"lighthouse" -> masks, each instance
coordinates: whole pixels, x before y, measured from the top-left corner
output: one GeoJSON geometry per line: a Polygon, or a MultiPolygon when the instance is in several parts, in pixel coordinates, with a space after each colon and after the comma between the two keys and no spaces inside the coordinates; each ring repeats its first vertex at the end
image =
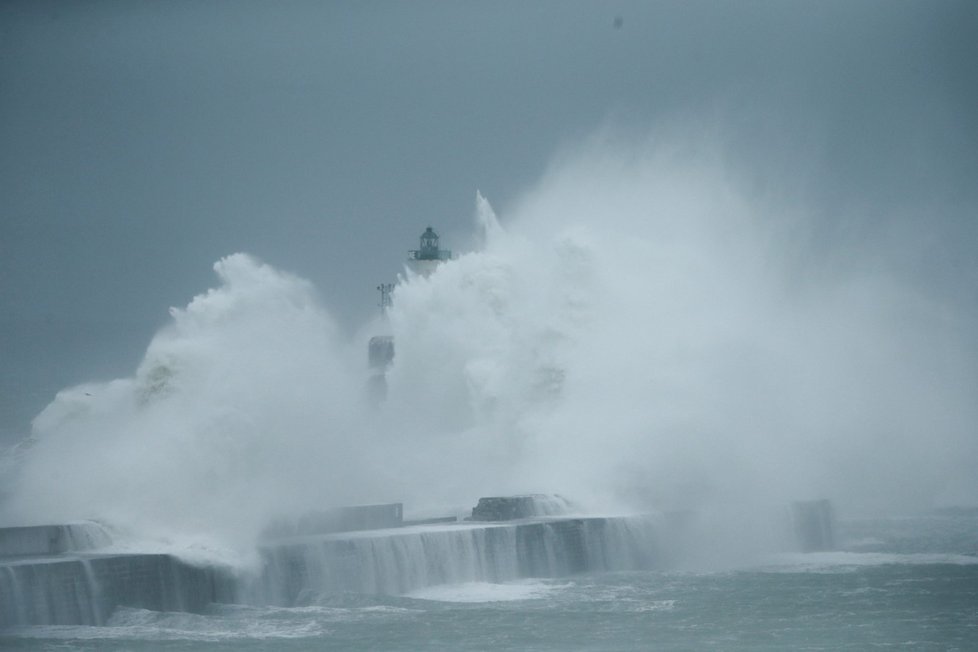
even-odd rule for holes
{"type": "MultiPolygon", "coordinates": [[[[386,373],[393,362],[395,353],[393,335],[376,335],[368,341],[368,365],[371,375],[368,381],[368,396],[375,405],[381,403],[386,396],[386,373]]],[[[441,263],[452,259],[452,251],[440,248],[439,237],[432,227],[428,226],[420,237],[419,249],[408,251],[407,268],[414,273],[427,278],[441,263]]],[[[380,308],[385,316],[392,303],[393,284],[383,283],[376,287],[381,295],[380,308]]]]}
{"type": "Polygon", "coordinates": [[[441,249],[439,245],[439,235],[429,225],[420,237],[420,247],[416,250],[409,250],[407,263],[410,270],[418,274],[425,276],[429,275],[440,263],[452,259],[452,251],[441,249]]]}

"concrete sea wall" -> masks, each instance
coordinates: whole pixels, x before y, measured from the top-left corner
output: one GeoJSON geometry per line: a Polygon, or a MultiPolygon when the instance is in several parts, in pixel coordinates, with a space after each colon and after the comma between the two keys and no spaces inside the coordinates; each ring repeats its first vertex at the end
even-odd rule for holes
{"type": "Polygon", "coordinates": [[[95,555],[16,559],[0,561],[0,627],[23,625],[103,625],[116,607],[122,606],[160,611],[202,612],[210,603],[224,601],[235,593],[231,576],[220,568],[193,566],[167,554],[129,554],[125,555],[95,555]]]}
{"type": "Polygon", "coordinates": [[[262,574],[241,585],[240,601],[290,606],[313,600],[322,593],[351,592],[375,594],[400,594],[431,585],[479,581],[497,582],[526,577],[556,577],[580,573],[653,567],[657,558],[658,544],[653,520],[649,517],[560,518],[522,522],[484,524],[464,523],[285,539],[264,544],[260,551],[264,561],[262,574]]]}
{"type": "MultiPolygon", "coordinates": [[[[9,550],[34,554],[0,556],[0,627],[31,625],[103,625],[118,606],[164,611],[204,612],[213,602],[263,604],[290,606],[312,601],[324,594],[348,592],[395,595],[435,584],[480,581],[496,582],[525,577],[553,577],[585,572],[650,567],[656,560],[655,528],[650,518],[556,518],[490,523],[469,522],[406,526],[383,529],[298,535],[263,541],[259,550],[263,562],[261,571],[251,576],[236,576],[223,567],[193,565],[167,554],[113,554],[65,549],[51,528],[8,534],[9,550]]],[[[400,505],[396,510],[372,506],[360,515],[345,512],[315,521],[315,528],[344,526],[358,522],[401,522],[400,505]]]]}
{"type": "MultiPolygon", "coordinates": [[[[203,613],[214,602],[288,606],[313,604],[325,595],[338,593],[401,594],[433,585],[469,582],[499,582],[528,577],[558,577],[581,573],[652,568],[666,565],[697,535],[679,518],[643,516],[619,517],[582,517],[547,515],[565,508],[567,501],[542,495],[481,499],[467,522],[432,518],[424,524],[404,522],[400,503],[325,510],[271,525],[259,545],[260,569],[250,575],[232,573],[227,567],[194,565],[169,554],[110,554],[103,549],[110,543],[109,533],[92,523],[0,529],[0,627],[32,625],[103,625],[118,607],[203,613]]],[[[805,551],[830,549],[833,545],[832,509],[828,501],[793,502],[788,511],[798,547],[805,551]]]]}

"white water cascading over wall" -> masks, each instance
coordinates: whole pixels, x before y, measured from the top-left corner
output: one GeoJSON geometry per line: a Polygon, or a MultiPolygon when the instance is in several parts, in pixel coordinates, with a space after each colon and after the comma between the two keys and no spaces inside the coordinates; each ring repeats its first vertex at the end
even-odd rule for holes
{"type": "Polygon", "coordinates": [[[499,582],[529,577],[558,577],[587,572],[650,568],[662,563],[654,518],[649,516],[565,518],[532,522],[418,527],[304,538],[265,545],[261,550],[264,566],[261,577],[242,587],[244,592],[238,599],[246,602],[291,606],[322,594],[350,592],[370,594],[399,594],[434,585],[470,582],[499,582]]]}
{"type": "Polygon", "coordinates": [[[160,611],[202,612],[212,602],[229,602],[235,591],[226,569],[215,566],[200,566],[187,563],[167,554],[128,554],[124,555],[73,555],[38,559],[0,560],[0,627],[31,625],[103,625],[116,607],[122,606],[160,611]]]}
{"type": "Polygon", "coordinates": [[[168,554],[121,554],[71,551],[37,556],[0,558],[0,627],[31,625],[104,625],[118,606],[163,611],[201,612],[214,602],[291,606],[313,601],[319,596],[349,592],[395,595],[430,586],[468,582],[500,582],[528,577],[557,577],[589,572],[651,568],[662,564],[669,554],[663,548],[655,517],[570,517],[510,522],[419,526],[302,536],[262,544],[260,572],[236,574],[218,565],[191,564],[168,554]]]}
{"type": "Polygon", "coordinates": [[[112,553],[105,550],[113,541],[108,531],[97,523],[83,522],[70,524],[0,528],[0,627],[32,625],[103,625],[116,607],[123,606],[164,611],[201,611],[214,602],[231,600],[235,592],[232,577],[227,569],[215,564],[190,564],[172,555],[160,553],[112,553]]]}

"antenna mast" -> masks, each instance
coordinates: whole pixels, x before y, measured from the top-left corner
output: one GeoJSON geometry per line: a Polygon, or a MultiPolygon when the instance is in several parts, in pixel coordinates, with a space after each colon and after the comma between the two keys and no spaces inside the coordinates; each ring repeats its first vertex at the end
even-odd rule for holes
{"type": "Polygon", "coordinates": [[[392,299],[391,295],[393,290],[394,285],[391,283],[382,283],[375,288],[381,293],[381,299],[379,305],[383,314],[388,310],[392,304],[392,299]]]}

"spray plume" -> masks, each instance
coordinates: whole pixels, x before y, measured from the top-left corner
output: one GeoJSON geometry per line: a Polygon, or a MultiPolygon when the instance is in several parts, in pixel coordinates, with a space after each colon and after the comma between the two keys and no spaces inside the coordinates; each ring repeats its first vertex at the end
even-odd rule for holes
{"type": "Polygon", "coordinates": [[[308,283],[237,253],[215,264],[221,285],[172,312],[172,322],[155,336],[133,378],[66,389],[34,420],[33,446],[18,465],[3,514],[5,523],[96,518],[126,525],[143,535],[200,534],[246,545],[272,517],[330,505],[401,499],[414,507],[471,504],[481,495],[515,492],[559,492],[593,509],[683,509],[822,496],[869,508],[923,506],[976,491],[965,466],[974,456],[973,361],[960,352],[952,317],[875,265],[838,266],[831,255],[806,256],[804,220],[745,195],[716,156],[647,144],[613,148],[598,141],[560,159],[534,190],[508,212],[504,229],[481,194],[476,209],[483,247],[444,264],[427,277],[408,275],[396,286],[387,326],[397,347],[385,403],[377,409],[362,399],[367,376],[361,348],[345,345],[308,283]]]}

